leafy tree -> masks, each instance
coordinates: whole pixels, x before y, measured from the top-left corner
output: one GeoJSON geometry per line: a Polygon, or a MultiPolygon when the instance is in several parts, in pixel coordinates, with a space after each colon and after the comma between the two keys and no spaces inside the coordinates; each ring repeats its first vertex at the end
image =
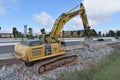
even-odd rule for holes
{"type": "Polygon", "coordinates": [[[78,30],[77,33],[78,36],[80,36],[80,30],[78,30]]]}
{"type": "Polygon", "coordinates": [[[105,37],[105,36],[104,32],[102,36],[105,37]]]}
{"type": "Polygon", "coordinates": [[[106,33],[105,37],[109,37],[109,33],[106,33]]]}
{"type": "Polygon", "coordinates": [[[113,30],[109,30],[109,36],[114,37],[115,37],[115,32],[113,30]]]}
{"type": "Polygon", "coordinates": [[[73,36],[74,31],[71,31],[71,36],[73,36]]]}
{"type": "Polygon", "coordinates": [[[25,36],[20,32],[18,32],[17,35],[17,37],[23,38],[25,36]]]}
{"type": "Polygon", "coordinates": [[[97,32],[93,29],[91,33],[92,36],[97,36],[97,32]]]}
{"type": "Polygon", "coordinates": [[[47,33],[45,31],[45,28],[43,28],[42,30],[41,28],[41,33],[43,34],[47,33]]]}
{"type": "Polygon", "coordinates": [[[101,31],[100,32],[99,30],[98,35],[101,36],[101,31]]]}
{"type": "Polygon", "coordinates": [[[18,32],[16,27],[13,27],[13,34],[16,39],[17,35],[18,32]]]}
{"type": "Polygon", "coordinates": [[[62,30],[62,35],[64,38],[64,32],[66,31],[62,30]]]}
{"type": "Polygon", "coordinates": [[[32,31],[33,32],[32,28],[27,29],[29,30],[28,34],[31,38],[32,35],[32,31]]]}
{"type": "Polygon", "coordinates": [[[117,31],[116,32],[116,36],[120,36],[120,30],[119,30],[117,31]]]}

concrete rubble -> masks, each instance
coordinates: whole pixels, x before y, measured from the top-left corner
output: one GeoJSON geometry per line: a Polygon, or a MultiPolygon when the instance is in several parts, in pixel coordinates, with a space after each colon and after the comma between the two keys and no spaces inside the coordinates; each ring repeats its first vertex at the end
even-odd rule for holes
{"type": "Polygon", "coordinates": [[[78,64],[65,67],[61,67],[51,71],[44,74],[40,75],[32,71],[32,67],[26,67],[22,62],[18,64],[14,64],[10,66],[4,65],[0,71],[0,80],[46,80],[48,78],[56,79],[59,74],[64,71],[73,71],[77,69],[80,70],[84,68],[86,68],[90,67],[95,63],[102,59],[107,55],[110,54],[113,49],[110,47],[106,45],[98,46],[99,45],[94,45],[93,47],[93,51],[91,51],[85,48],[80,49],[70,50],[70,52],[74,53],[72,54],[76,54],[80,57],[79,58],[78,64]]]}

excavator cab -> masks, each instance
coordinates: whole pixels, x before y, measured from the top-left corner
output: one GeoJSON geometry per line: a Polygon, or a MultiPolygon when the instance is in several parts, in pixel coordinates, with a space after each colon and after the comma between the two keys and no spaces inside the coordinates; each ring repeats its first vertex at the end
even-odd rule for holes
{"type": "Polygon", "coordinates": [[[50,35],[45,35],[44,38],[44,40],[46,44],[49,43],[49,39],[50,35]]]}
{"type": "Polygon", "coordinates": [[[44,28],[42,29],[41,30],[42,35],[39,36],[39,40],[44,44],[48,44],[49,42],[50,34],[46,34],[46,32],[44,28]]]}
{"type": "Polygon", "coordinates": [[[40,43],[41,41],[44,45],[45,44],[49,43],[49,39],[50,35],[48,34],[43,34],[39,36],[40,43]]]}

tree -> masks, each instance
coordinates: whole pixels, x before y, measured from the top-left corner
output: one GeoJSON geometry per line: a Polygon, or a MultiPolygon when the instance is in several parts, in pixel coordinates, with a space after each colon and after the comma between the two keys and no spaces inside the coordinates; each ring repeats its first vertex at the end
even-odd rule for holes
{"type": "Polygon", "coordinates": [[[28,34],[31,38],[32,35],[32,31],[33,33],[32,28],[27,29],[29,30],[28,34]]]}
{"type": "Polygon", "coordinates": [[[98,35],[101,36],[101,31],[100,32],[99,30],[98,35]]]}
{"type": "Polygon", "coordinates": [[[109,30],[109,36],[111,37],[115,37],[115,32],[113,30],[109,30]]]}
{"type": "Polygon", "coordinates": [[[93,36],[97,36],[97,31],[96,33],[95,29],[92,29],[91,34],[93,36]]]}
{"type": "Polygon", "coordinates": [[[71,31],[71,36],[73,36],[74,31],[71,31]]]}
{"type": "Polygon", "coordinates": [[[109,33],[106,33],[105,37],[109,37],[109,33]]]}
{"type": "Polygon", "coordinates": [[[13,27],[13,34],[15,38],[18,37],[23,38],[25,36],[20,32],[18,31],[16,27],[13,27]]]}
{"type": "Polygon", "coordinates": [[[80,30],[78,30],[77,33],[78,36],[80,36],[80,30]]]}
{"type": "Polygon", "coordinates": [[[17,32],[17,37],[23,38],[24,36],[21,32],[17,32]]]}
{"type": "Polygon", "coordinates": [[[18,32],[16,27],[13,27],[13,34],[16,39],[17,35],[18,32]]]}
{"type": "Polygon", "coordinates": [[[42,30],[41,28],[41,33],[43,34],[47,33],[45,31],[45,28],[43,28],[42,30]]]}
{"type": "Polygon", "coordinates": [[[66,31],[62,30],[62,37],[64,37],[64,32],[66,31]]]}
{"type": "Polygon", "coordinates": [[[117,31],[116,32],[116,36],[120,36],[120,30],[119,30],[117,31]]]}
{"type": "Polygon", "coordinates": [[[105,37],[105,36],[104,32],[102,36],[105,37]]]}

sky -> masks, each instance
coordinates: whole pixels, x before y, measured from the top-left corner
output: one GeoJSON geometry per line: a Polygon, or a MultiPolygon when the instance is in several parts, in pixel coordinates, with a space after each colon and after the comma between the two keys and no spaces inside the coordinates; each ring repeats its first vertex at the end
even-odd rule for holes
{"type": "MultiPolygon", "coordinates": [[[[37,33],[40,32],[40,29],[45,28],[47,32],[51,31],[51,30],[56,19],[63,13],[69,10],[75,6],[81,3],[83,3],[85,7],[89,23],[89,24],[93,30],[94,28],[97,32],[100,31],[103,33],[105,33],[109,31],[110,30],[120,30],[120,0],[0,0],[0,24],[1,28],[0,33],[12,33],[12,28],[15,27],[16,27],[18,31],[23,32],[24,32],[24,25],[28,24],[27,25],[28,29],[30,26],[33,30],[33,33],[37,33]]],[[[74,18],[67,22],[63,28],[63,30],[67,31],[70,30],[79,30],[84,29],[82,23],[80,16],[78,16],[74,18]]],[[[78,6],[78,8],[76,10],[80,8],[78,6]]]]}

